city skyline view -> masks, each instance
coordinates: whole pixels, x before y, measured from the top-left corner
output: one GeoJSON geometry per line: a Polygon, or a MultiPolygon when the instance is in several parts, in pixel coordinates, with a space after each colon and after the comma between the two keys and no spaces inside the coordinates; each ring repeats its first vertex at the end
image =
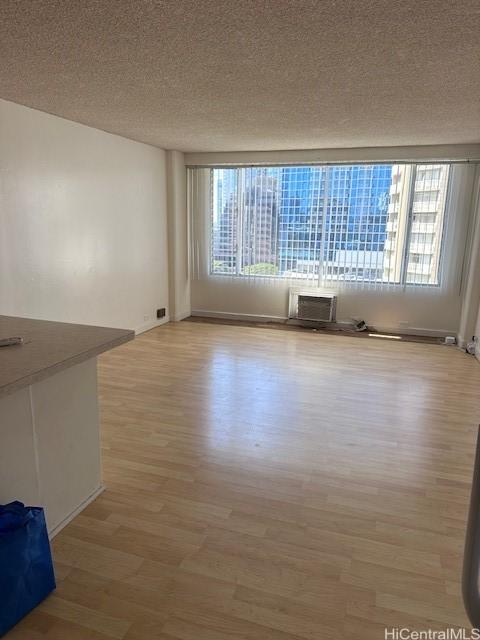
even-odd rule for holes
{"type": "Polygon", "coordinates": [[[218,169],[211,170],[212,193],[211,273],[221,275],[278,277],[324,281],[352,281],[439,285],[445,207],[449,170],[449,165],[377,164],[367,165],[315,166],[218,169]]]}

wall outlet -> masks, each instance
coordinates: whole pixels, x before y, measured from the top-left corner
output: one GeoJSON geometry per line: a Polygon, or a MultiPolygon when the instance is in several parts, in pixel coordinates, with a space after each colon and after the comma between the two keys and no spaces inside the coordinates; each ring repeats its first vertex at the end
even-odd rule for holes
{"type": "Polygon", "coordinates": [[[150,316],[148,315],[144,315],[143,317],[144,321],[148,321],[150,318],[150,316]]]}
{"type": "Polygon", "coordinates": [[[164,308],[159,308],[161,309],[157,309],[156,313],[156,317],[159,319],[165,317],[166,313],[166,309],[164,308]]]}

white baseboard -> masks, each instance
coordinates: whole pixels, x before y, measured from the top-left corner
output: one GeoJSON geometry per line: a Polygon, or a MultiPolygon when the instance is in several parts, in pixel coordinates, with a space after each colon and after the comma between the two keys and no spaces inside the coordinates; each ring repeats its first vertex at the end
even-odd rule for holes
{"type": "Polygon", "coordinates": [[[182,312],[174,315],[173,317],[173,321],[176,322],[182,321],[183,320],[191,316],[192,314],[190,310],[188,311],[182,312]]]}
{"type": "Polygon", "coordinates": [[[368,326],[372,329],[381,333],[398,333],[406,335],[413,335],[435,337],[455,336],[457,335],[455,330],[440,330],[423,328],[413,327],[405,327],[378,325],[374,323],[369,323],[368,326]]]}
{"type": "Polygon", "coordinates": [[[164,318],[158,319],[153,320],[141,325],[135,329],[135,334],[138,335],[169,322],[169,317],[165,316],[164,318]]]}
{"type": "MultiPolygon", "coordinates": [[[[252,314],[224,312],[204,310],[192,310],[191,315],[193,316],[235,320],[257,322],[284,322],[289,318],[281,316],[258,315],[252,314]]],[[[401,333],[407,335],[419,335],[435,337],[444,337],[448,335],[456,335],[456,331],[452,330],[441,330],[413,327],[402,327],[377,324],[373,322],[367,325],[376,331],[383,333],[401,333]]]]}
{"type": "Polygon", "coordinates": [[[82,511],[92,502],[105,490],[105,486],[102,484],[88,497],[76,508],[58,524],[49,531],[49,538],[52,539],[68,524],[82,511]]]}
{"type": "Polygon", "coordinates": [[[278,316],[260,315],[240,313],[210,311],[198,310],[192,310],[191,316],[206,317],[235,320],[257,322],[283,322],[287,320],[287,317],[278,316]]]}

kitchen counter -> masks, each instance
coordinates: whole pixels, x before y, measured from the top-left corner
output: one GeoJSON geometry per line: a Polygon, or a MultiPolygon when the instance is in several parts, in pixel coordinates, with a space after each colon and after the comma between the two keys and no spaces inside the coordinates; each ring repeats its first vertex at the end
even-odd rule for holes
{"type": "Polygon", "coordinates": [[[15,500],[45,508],[47,524],[50,535],[54,535],[102,491],[97,382],[97,356],[134,338],[134,331],[128,330],[0,316],[0,338],[19,336],[24,339],[23,344],[0,348],[0,504],[15,500]]]}
{"type": "Polygon", "coordinates": [[[0,339],[15,336],[23,337],[24,344],[0,348],[0,397],[32,384],[72,366],[96,356],[134,338],[134,332],[129,330],[37,320],[7,316],[0,316],[0,339]]]}

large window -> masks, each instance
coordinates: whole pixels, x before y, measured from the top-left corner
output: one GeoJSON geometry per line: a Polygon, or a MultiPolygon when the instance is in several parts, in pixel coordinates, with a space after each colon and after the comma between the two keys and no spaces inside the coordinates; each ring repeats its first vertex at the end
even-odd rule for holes
{"type": "Polygon", "coordinates": [[[413,285],[438,285],[440,281],[445,207],[449,173],[449,164],[417,165],[408,164],[386,165],[373,165],[310,166],[220,169],[211,169],[211,240],[210,273],[220,275],[288,278],[316,280],[320,283],[356,281],[413,285]]]}

